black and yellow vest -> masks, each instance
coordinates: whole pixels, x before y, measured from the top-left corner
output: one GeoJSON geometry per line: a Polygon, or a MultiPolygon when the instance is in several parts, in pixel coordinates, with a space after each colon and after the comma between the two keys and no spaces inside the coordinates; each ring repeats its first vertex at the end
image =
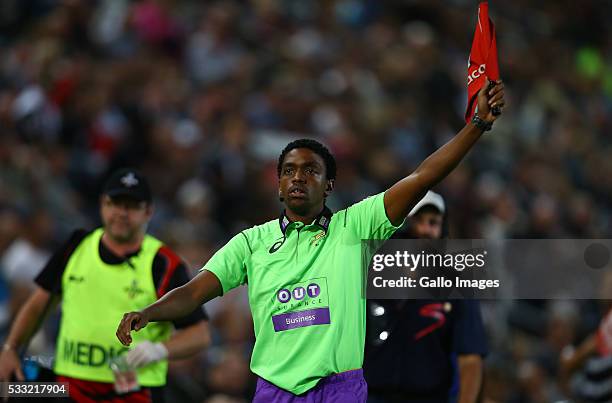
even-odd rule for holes
{"type": "MultiPolygon", "coordinates": [[[[140,252],[128,262],[112,265],[103,262],[99,254],[99,244],[103,231],[100,227],[84,238],[69,258],[62,279],[62,317],[57,344],[54,370],[56,374],[86,380],[102,382],[113,382],[113,375],[108,364],[109,359],[127,351],[115,335],[119,323],[124,313],[141,309],[157,300],[157,296],[152,273],[153,259],[162,245],[160,241],[148,235],[145,236],[140,252]]],[[[155,342],[168,340],[172,330],[170,322],[158,322],[150,324],[138,332],[132,332],[133,346],[147,340],[155,342]]],[[[166,383],[167,359],[139,369],[136,373],[141,386],[161,386],[166,383]]]]}

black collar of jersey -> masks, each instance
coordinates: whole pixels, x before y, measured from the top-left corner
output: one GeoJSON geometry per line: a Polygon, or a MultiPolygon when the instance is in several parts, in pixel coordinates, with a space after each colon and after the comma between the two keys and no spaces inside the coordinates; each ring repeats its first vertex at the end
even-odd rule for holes
{"type": "MultiPolygon", "coordinates": [[[[333,214],[330,209],[325,205],[323,209],[315,218],[312,224],[320,226],[326,233],[327,231],[333,214]]],[[[285,213],[284,209],[279,218],[279,224],[281,231],[284,235],[291,221],[285,213]]]]}
{"type": "Polygon", "coordinates": [[[98,251],[101,259],[104,263],[112,265],[117,265],[121,264],[125,262],[131,267],[133,267],[130,261],[130,259],[136,256],[141,252],[141,248],[124,256],[119,256],[114,254],[103,242],[100,238],[98,251]]]}

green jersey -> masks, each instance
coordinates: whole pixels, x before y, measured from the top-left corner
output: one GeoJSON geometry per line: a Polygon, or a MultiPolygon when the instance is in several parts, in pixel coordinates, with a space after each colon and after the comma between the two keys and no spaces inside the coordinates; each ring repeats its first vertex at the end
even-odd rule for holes
{"type": "Polygon", "coordinates": [[[387,218],[382,193],[366,199],[334,214],[326,208],[309,226],[299,222],[290,222],[286,216],[243,231],[236,235],[205,264],[203,268],[215,274],[219,279],[225,292],[248,282],[249,301],[253,318],[256,340],[251,360],[251,371],[279,387],[298,395],[314,387],[320,379],[329,375],[362,367],[364,350],[366,306],[363,289],[361,240],[366,239],[388,239],[397,228],[387,218]]]}

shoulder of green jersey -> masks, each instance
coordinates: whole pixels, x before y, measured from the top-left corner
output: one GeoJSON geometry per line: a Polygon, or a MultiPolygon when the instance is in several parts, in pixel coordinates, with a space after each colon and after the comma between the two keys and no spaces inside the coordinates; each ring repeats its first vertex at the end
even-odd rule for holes
{"type": "Polygon", "coordinates": [[[251,245],[254,246],[262,240],[266,242],[270,239],[276,237],[280,232],[280,228],[278,218],[256,225],[241,231],[251,245]]]}
{"type": "Polygon", "coordinates": [[[246,233],[249,235],[262,235],[266,233],[274,231],[275,229],[279,227],[278,218],[273,219],[264,223],[258,224],[244,230],[242,232],[246,233]]]}
{"type": "Polygon", "coordinates": [[[350,212],[351,208],[355,208],[355,207],[359,208],[364,202],[368,201],[373,198],[377,197],[380,194],[376,194],[374,195],[370,195],[366,197],[359,201],[352,204],[346,208],[337,212],[338,215],[343,214],[346,212],[350,212]]]}

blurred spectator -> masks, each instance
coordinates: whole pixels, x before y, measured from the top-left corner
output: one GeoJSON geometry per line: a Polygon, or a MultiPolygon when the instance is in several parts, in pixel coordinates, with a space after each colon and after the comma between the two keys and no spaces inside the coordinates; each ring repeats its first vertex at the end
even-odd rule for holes
{"type": "Polygon", "coordinates": [[[39,210],[29,214],[22,224],[22,234],[14,240],[1,256],[0,265],[4,278],[10,283],[11,295],[10,317],[13,317],[16,312],[23,304],[34,287],[33,281],[44,266],[51,255],[49,247],[51,242],[53,230],[53,222],[47,211],[39,210]]]}

